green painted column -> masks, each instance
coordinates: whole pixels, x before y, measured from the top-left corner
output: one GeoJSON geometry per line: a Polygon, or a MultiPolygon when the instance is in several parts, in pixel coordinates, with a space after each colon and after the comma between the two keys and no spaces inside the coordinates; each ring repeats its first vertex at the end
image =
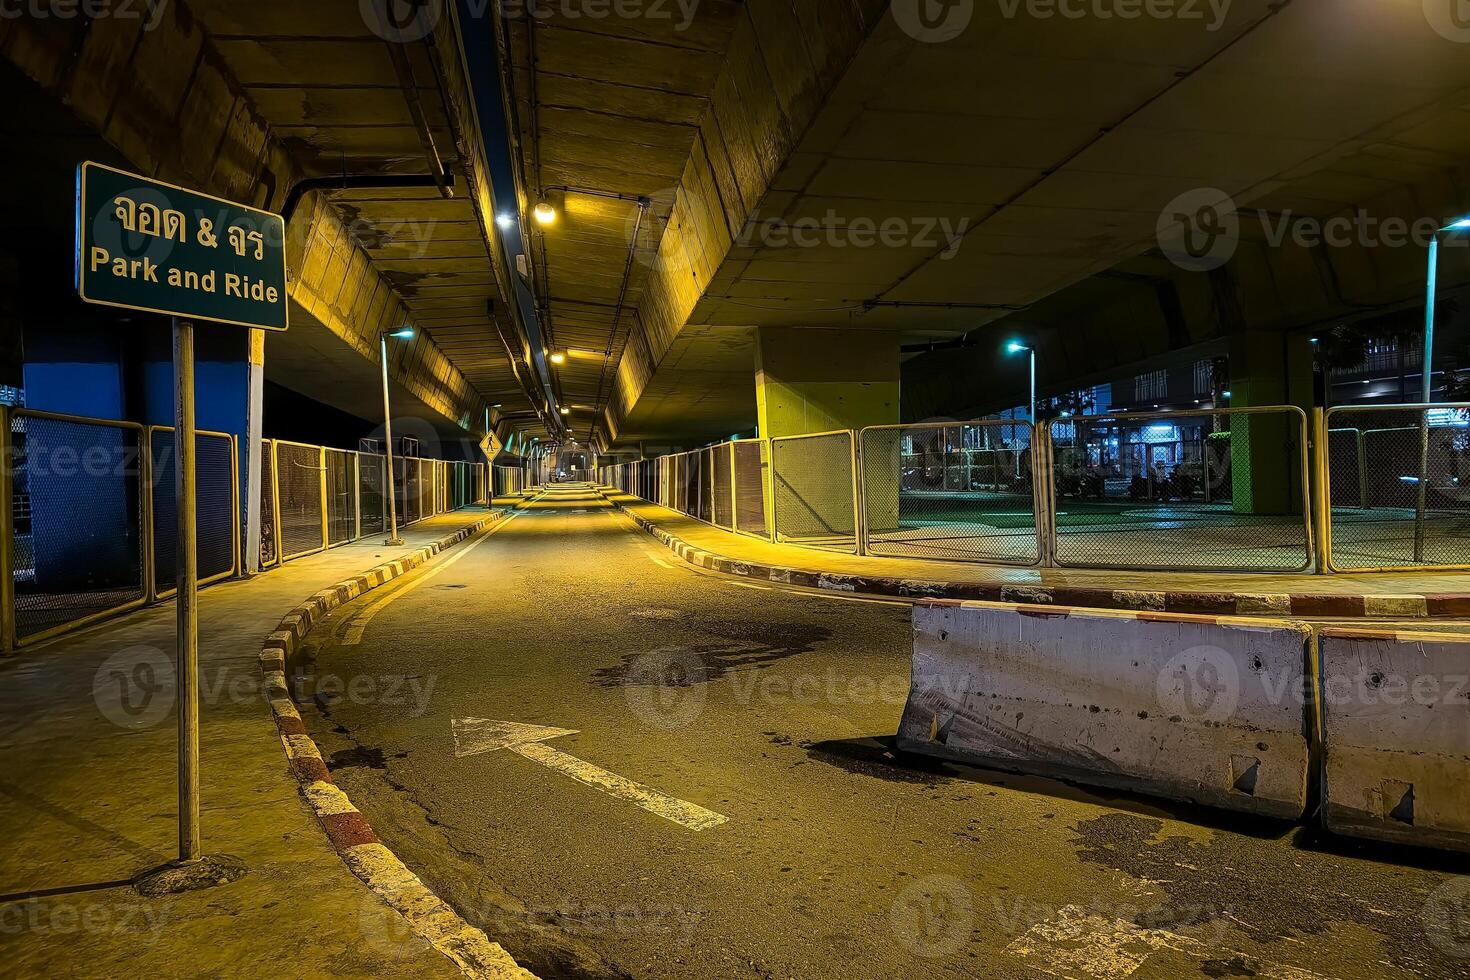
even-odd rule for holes
{"type": "MultiPolygon", "coordinates": [[[[1234,512],[1253,515],[1285,515],[1302,513],[1301,438],[1298,419],[1283,414],[1234,416],[1231,423],[1231,456],[1234,512]]],[[[1310,413],[1313,403],[1313,356],[1309,336],[1260,331],[1243,333],[1230,339],[1231,408],[1295,405],[1310,413]]]]}
{"type": "MultiPolygon", "coordinates": [[[[760,328],[757,338],[756,374],[759,435],[775,439],[841,430],[854,430],[854,445],[860,445],[860,430],[868,426],[894,425],[900,421],[900,352],[897,334],[849,329],[760,328]]],[[[775,523],[784,540],[839,544],[857,535],[851,455],[846,439],[814,439],[782,444],[774,451],[770,477],[775,523]]],[[[865,469],[865,511],[870,527],[891,528],[898,524],[898,462],[895,451],[893,460],[868,460],[865,469]]],[[[879,441],[896,447],[896,440],[879,441]]]]}

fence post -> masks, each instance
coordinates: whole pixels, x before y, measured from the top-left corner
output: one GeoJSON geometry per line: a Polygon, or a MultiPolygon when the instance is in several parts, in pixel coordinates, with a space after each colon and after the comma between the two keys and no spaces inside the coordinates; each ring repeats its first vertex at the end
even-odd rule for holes
{"type": "Polygon", "coordinates": [[[1330,572],[1331,538],[1331,508],[1328,457],[1328,432],[1324,408],[1312,408],[1311,449],[1312,516],[1313,534],[1313,554],[1316,574],[1324,575],[1330,572]]]}
{"type": "MultiPolygon", "coordinates": [[[[728,442],[729,458],[729,488],[731,499],[730,523],[732,532],[738,530],[739,526],[737,479],[736,442],[728,442]]],[[[625,473],[624,482],[631,483],[629,476],[633,468],[630,463],[628,473],[625,473]]]]}
{"type": "Polygon", "coordinates": [[[1052,461],[1050,423],[1033,422],[1030,440],[1031,448],[1031,466],[1033,485],[1033,508],[1037,538],[1038,561],[1044,567],[1054,567],[1056,551],[1056,524],[1054,507],[1055,503],[1051,475],[1052,461]]]}
{"type": "Polygon", "coordinates": [[[8,655],[16,649],[16,618],[14,580],[14,475],[15,460],[13,451],[12,410],[7,406],[0,406],[0,651],[8,655]]]}
{"type": "Polygon", "coordinates": [[[148,604],[157,602],[159,591],[156,576],[154,490],[153,457],[152,444],[155,427],[144,425],[139,433],[139,464],[140,468],[139,489],[143,542],[143,565],[141,582],[148,604]]]}
{"type": "Polygon", "coordinates": [[[771,540],[773,544],[780,544],[778,521],[778,504],[776,496],[778,477],[777,444],[779,440],[775,438],[767,439],[768,449],[767,486],[768,494],[768,503],[770,510],[768,526],[771,540]]]}
{"type": "Polygon", "coordinates": [[[865,556],[867,552],[867,526],[865,510],[864,476],[862,472],[861,435],[863,429],[850,430],[852,466],[852,487],[853,491],[855,548],[857,556],[865,556]]]}
{"type": "Polygon", "coordinates": [[[232,435],[230,439],[231,453],[231,478],[232,546],[235,575],[244,575],[246,567],[243,551],[243,540],[247,535],[241,507],[239,443],[238,438],[232,435]]]}
{"type": "Polygon", "coordinates": [[[272,438],[271,443],[272,460],[271,465],[272,523],[272,533],[275,560],[273,564],[277,567],[284,564],[283,547],[282,516],[280,502],[280,478],[278,440],[272,438]]]}
{"type": "Polygon", "coordinates": [[[319,466],[318,470],[319,496],[321,503],[321,529],[322,551],[327,550],[330,546],[329,528],[330,520],[328,506],[327,483],[327,465],[326,448],[318,447],[319,466]]]}
{"type": "Polygon", "coordinates": [[[1356,445],[1358,460],[1360,509],[1366,512],[1369,508],[1370,486],[1368,477],[1367,458],[1366,435],[1361,429],[1356,429],[1356,445]]]}
{"type": "Polygon", "coordinates": [[[352,540],[357,541],[362,537],[361,478],[361,453],[354,453],[352,457],[353,462],[351,479],[353,490],[354,522],[354,532],[352,540]]]}

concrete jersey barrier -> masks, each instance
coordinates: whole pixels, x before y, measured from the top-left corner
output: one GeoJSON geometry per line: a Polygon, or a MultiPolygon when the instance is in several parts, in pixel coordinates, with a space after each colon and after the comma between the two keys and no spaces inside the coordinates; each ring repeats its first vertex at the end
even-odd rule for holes
{"type": "Polygon", "coordinates": [[[1324,722],[1323,822],[1335,834],[1470,852],[1470,636],[1423,633],[1402,633],[1328,628],[1320,633],[1321,692],[1324,722]]]}
{"type": "Polygon", "coordinates": [[[1306,808],[1310,765],[1309,698],[1313,646],[1309,626],[1293,622],[936,600],[914,607],[913,683],[897,737],[900,749],[1000,769],[1036,774],[1287,819],[1301,819],[1306,808]]]}

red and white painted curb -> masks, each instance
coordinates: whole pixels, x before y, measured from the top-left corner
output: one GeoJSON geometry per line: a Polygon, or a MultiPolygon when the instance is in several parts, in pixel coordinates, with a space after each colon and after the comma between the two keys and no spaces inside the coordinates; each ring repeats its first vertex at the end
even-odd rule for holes
{"type": "Polygon", "coordinates": [[[508,518],[499,514],[482,519],[426,547],[319,592],[287,614],[276,631],[267,638],[259,657],[269,702],[291,772],[299,784],[303,796],[334,847],[350,870],[386,903],[402,915],[414,932],[454,962],[466,976],[491,980],[535,980],[534,975],[520,967],[506,950],[469,923],[438,897],[379,841],[368,822],[334,782],[291,697],[286,678],[287,663],[316,624],[324,620],[329,612],[429,562],[435,556],[508,518]]]}
{"type": "Polygon", "coordinates": [[[1384,618],[1399,619],[1470,618],[1470,594],[1400,594],[1368,595],[1116,590],[1084,587],[967,583],[816,572],[736,560],[696,548],[624,505],[623,501],[609,496],[605,498],[686,562],[709,570],[781,584],[910,599],[947,599],[1025,604],[1221,616],[1282,616],[1316,618],[1384,618]]]}

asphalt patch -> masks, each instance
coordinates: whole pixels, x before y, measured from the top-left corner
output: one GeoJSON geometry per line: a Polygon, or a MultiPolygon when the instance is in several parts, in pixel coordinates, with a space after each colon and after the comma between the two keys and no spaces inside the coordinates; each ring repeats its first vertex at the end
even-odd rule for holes
{"type": "MultiPolygon", "coordinates": [[[[1351,923],[1383,936],[1383,953],[1394,966],[1424,978],[1465,978],[1467,963],[1426,942],[1426,909],[1431,896],[1451,876],[1423,868],[1403,867],[1295,847],[1264,848],[1250,835],[1217,830],[1206,844],[1188,836],[1157,837],[1166,825],[1159,819],[1114,812],[1076,825],[1079,860],[1119,871],[1165,890],[1170,907],[1211,910],[1210,919],[1225,917],[1254,941],[1267,946],[1303,936],[1321,936],[1337,924],[1351,923]]],[[[1228,961],[1215,963],[1213,976],[1235,976],[1228,961]]]]}
{"type": "Polygon", "coordinates": [[[712,621],[681,625],[681,634],[696,633],[721,637],[718,641],[686,644],[624,655],[617,664],[595,670],[591,675],[593,686],[606,688],[625,687],[689,687],[721,680],[733,671],[761,669],[791,657],[814,652],[817,644],[831,638],[832,630],[826,627],[800,623],[712,621]]]}

